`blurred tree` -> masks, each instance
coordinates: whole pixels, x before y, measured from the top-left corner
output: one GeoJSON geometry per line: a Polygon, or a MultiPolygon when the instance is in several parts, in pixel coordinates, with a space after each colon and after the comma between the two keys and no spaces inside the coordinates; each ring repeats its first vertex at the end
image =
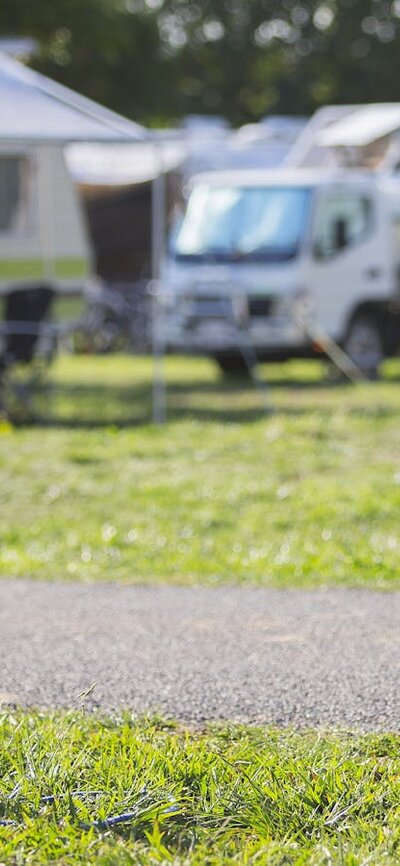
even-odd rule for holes
{"type": "Polygon", "coordinates": [[[223,114],[236,124],[256,119],[268,113],[309,113],[320,104],[396,100],[400,98],[400,0],[51,0],[34,0],[2,0],[0,10],[0,35],[20,34],[36,36],[41,50],[34,63],[37,68],[125,114],[145,122],[167,122],[188,113],[223,114]]]}
{"type": "Polygon", "coordinates": [[[156,15],[144,5],[142,9],[137,8],[133,0],[53,0],[34,0],[34,4],[22,0],[0,0],[0,36],[21,35],[33,36],[38,42],[40,49],[30,65],[53,78],[128,116],[147,121],[168,116],[168,95],[172,85],[168,77],[170,64],[162,57],[156,15]]]}
{"type": "Polygon", "coordinates": [[[393,100],[400,99],[400,0],[200,0],[189,3],[184,0],[160,0],[159,25],[161,38],[180,61],[181,85],[174,97],[178,111],[209,109],[224,113],[236,122],[255,119],[268,112],[309,113],[321,104],[393,100]]]}

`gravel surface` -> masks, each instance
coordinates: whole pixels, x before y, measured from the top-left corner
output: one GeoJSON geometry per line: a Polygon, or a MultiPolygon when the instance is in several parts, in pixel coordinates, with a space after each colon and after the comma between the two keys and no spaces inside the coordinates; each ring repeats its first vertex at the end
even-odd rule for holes
{"type": "Polygon", "coordinates": [[[51,707],[80,706],[82,699],[77,696],[96,682],[96,687],[85,703],[90,708],[119,709],[124,706],[139,712],[157,712],[191,723],[222,719],[301,726],[335,725],[367,729],[400,729],[400,594],[381,594],[364,591],[289,591],[231,588],[218,589],[33,583],[26,581],[0,582],[0,703],[51,707]]]}

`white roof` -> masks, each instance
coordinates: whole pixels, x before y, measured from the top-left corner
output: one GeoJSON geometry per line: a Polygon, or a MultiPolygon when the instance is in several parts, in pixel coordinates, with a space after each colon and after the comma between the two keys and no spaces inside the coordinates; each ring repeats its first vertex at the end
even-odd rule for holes
{"type": "Polygon", "coordinates": [[[117,147],[104,144],[71,144],[67,149],[66,155],[69,168],[75,180],[82,184],[100,186],[121,186],[149,181],[162,173],[179,169],[184,179],[200,172],[226,169],[271,168],[280,165],[304,124],[304,118],[271,117],[267,120],[232,131],[228,128],[199,122],[186,128],[154,131],[152,140],[138,145],[122,144],[117,147]]]}
{"type": "Polygon", "coordinates": [[[0,52],[0,141],[66,142],[71,141],[99,141],[144,140],[147,136],[146,130],[139,125],[128,120],[67,88],[24,66],[15,60],[0,52]]]}
{"type": "Polygon", "coordinates": [[[337,168],[328,169],[324,168],[298,168],[288,169],[283,167],[270,170],[260,169],[234,170],[206,172],[198,174],[191,179],[192,184],[204,183],[213,186],[238,186],[243,187],[272,186],[276,187],[287,186],[306,188],[330,184],[335,185],[351,182],[371,186],[371,173],[360,170],[337,168]]]}
{"type": "Polygon", "coordinates": [[[320,132],[317,138],[317,143],[324,147],[356,146],[361,147],[372,143],[400,129],[400,103],[385,103],[367,105],[354,110],[350,115],[334,123],[328,128],[320,132]]]}

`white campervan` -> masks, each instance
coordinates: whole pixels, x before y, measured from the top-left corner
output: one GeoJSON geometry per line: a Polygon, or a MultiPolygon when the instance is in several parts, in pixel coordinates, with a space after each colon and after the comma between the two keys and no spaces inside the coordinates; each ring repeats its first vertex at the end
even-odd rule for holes
{"type": "Polygon", "coordinates": [[[321,342],[315,339],[316,332],[341,344],[357,365],[367,373],[374,372],[382,358],[397,351],[400,344],[399,287],[400,259],[400,184],[392,177],[362,170],[281,168],[272,171],[246,170],[202,174],[193,179],[186,211],[178,229],[173,233],[163,271],[163,313],[166,345],[178,351],[203,352],[213,356],[224,371],[233,371],[242,365],[243,346],[252,348],[253,358],[261,360],[308,356],[321,351],[321,342]]]}
{"type": "Polygon", "coordinates": [[[21,361],[31,361],[42,323],[50,319],[54,322],[64,322],[78,318],[83,307],[83,289],[92,269],[92,257],[79,201],[65,165],[62,148],[55,145],[25,145],[8,142],[0,145],[0,321],[2,333],[4,364],[11,357],[21,361]]]}

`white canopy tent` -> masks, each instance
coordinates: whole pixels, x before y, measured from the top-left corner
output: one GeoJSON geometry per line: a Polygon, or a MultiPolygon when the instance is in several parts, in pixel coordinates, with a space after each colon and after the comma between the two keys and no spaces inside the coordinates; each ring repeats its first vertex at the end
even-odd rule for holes
{"type": "MultiPolygon", "coordinates": [[[[0,51],[0,144],[9,142],[63,145],[80,142],[87,142],[109,144],[126,143],[139,145],[145,142],[153,143],[154,158],[162,168],[163,159],[153,135],[141,125],[129,120],[68,88],[28,68],[0,51]]],[[[162,175],[161,169],[154,177],[153,216],[153,273],[158,276],[158,265],[163,245],[164,222],[162,180],[157,175],[162,175]]],[[[142,159],[138,148],[137,163],[142,159]]]]}
{"type": "MultiPolygon", "coordinates": [[[[75,142],[87,142],[108,144],[152,142],[153,137],[143,126],[131,121],[87,98],[27,67],[0,50],[0,145],[12,144],[57,145],[61,146],[75,142]]],[[[163,197],[158,189],[154,193],[153,218],[153,271],[158,273],[158,263],[163,244],[163,214],[159,212],[163,197]]],[[[157,158],[157,144],[153,146],[157,158]]]]}
{"type": "Polygon", "coordinates": [[[143,141],[149,138],[149,134],[144,127],[126,119],[116,113],[24,66],[4,53],[0,53],[0,141],[19,141],[41,143],[64,143],[76,141],[114,142],[129,141],[143,141]]]}
{"type": "Polygon", "coordinates": [[[153,193],[152,244],[153,275],[158,277],[159,263],[164,241],[163,155],[154,136],[142,126],[116,113],[27,67],[0,51],[0,145],[9,142],[64,145],[78,142],[112,144],[123,143],[138,146],[136,163],[143,159],[143,143],[148,142],[153,151],[153,163],[158,162],[160,169],[154,173],[153,193]]]}
{"type": "MultiPolygon", "coordinates": [[[[153,136],[143,126],[131,121],[62,85],[27,67],[0,51],[0,147],[9,144],[42,146],[47,145],[65,145],[78,142],[90,142],[108,144],[154,142],[155,159],[159,150],[153,136]]],[[[152,228],[153,274],[158,275],[158,266],[164,241],[164,199],[162,170],[154,181],[152,228]]],[[[158,398],[159,408],[155,410],[155,416],[163,417],[162,399],[162,389],[158,383],[158,398]]]]}

